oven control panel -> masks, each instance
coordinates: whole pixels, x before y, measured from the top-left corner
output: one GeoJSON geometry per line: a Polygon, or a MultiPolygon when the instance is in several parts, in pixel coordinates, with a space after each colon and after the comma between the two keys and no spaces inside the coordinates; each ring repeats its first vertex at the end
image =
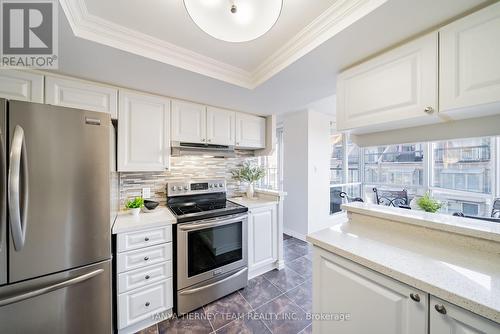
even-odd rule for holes
{"type": "Polygon", "coordinates": [[[167,184],[167,194],[169,197],[187,195],[200,194],[207,193],[226,192],[226,181],[223,179],[214,179],[212,180],[189,180],[185,181],[171,182],[167,184]]]}

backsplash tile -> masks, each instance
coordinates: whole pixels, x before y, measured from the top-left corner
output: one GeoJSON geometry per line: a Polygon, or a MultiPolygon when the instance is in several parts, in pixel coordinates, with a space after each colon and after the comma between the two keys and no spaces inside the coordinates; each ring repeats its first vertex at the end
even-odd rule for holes
{"type": "Polygon", "coordinates": [[[237,151],[236,158],[209,158],[200,156],[178,157],[171,157],[171,166],[170,170],[163,172],[125,172],[119,173],[120,193],[120,207],[123,208],[127,200],[142,195],[142,188],[148,187],[151,188],[151,199],[159,202],[163,206],[166,201],[166,184],[169,182],[187,179],[207,179],[222,178],[226,179],[228,191],[228,196],[233,196],[238,195],[246,190],[246,186],[232,179],[231,170],[239,166],[246,161],[257,162],[257,158],[253,157],[252,152],[244,151],[237,151]]]}

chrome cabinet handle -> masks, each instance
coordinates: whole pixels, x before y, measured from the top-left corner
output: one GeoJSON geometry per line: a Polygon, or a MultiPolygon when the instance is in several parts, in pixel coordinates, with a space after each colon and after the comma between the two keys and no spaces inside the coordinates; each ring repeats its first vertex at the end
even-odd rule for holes
{"type": "Polygon", "coordinates": [[[8,196],[8,201],[10,216],[10,223],[15,250],[19,252],[24,246],[27,226],[28,194],[29,190],[28,183],[28,166],[26,144],[23,127],[16,125],[12,141],[10,156],[10,164],[8,174],[8,183],[9,187],[8,196]],[[21,196],[23,200],[22,207],[20,202],[21,196]],[[21,180],[21,170],[22,172],[22,183],[21,180]]]}
{"type": "Polygon", "coordinates": [[[445,306],[441,304],[441,305],[436,304],[435,306],[435,310],[439,313],[443,314],[443,315],[447,314],[447,312],[445,306]]]}
{"type": "Polygon", "coordinates": [[[94,277],[104,272],[104,269],[98,269],[91,272],[69,279],[63,281],[52,285],[28,292],[17,295],[6,299],[0,300],[0,307],[19,302],[24,300],[29,299],[67,287],[76,284],[81,283],[94,277]]]}
{"type": "Polygon", "coordinates": [[[205,139],[203,138],[200,140],[203,142],[205,142],[205,139]]]}
{"type": "Polygon", "coordinates": [[[424,110],[424,112],[428,114],[432,114],[434,112],[434,108],[430,106],[427,106],[424,110]]]}
{"type": "Polygon", "coordinates": [[[413,301],[417,302],[421,302],[419,301],[421,300],[419,294],[410,293],[410,297],[413,301]]]}

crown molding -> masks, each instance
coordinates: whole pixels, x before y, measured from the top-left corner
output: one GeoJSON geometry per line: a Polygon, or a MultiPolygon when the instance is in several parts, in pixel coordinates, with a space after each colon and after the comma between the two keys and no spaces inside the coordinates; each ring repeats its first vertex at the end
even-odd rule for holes
{"type": "Polygon", "coordinates": [[[73,32],[78,37],[135,54],[206,76],[248,89],[254,89],[344,29],[386,2],[388,0],[338,0],[329,8],[270,56],[252,72],[225,63],[140,32],[125,27],[103,19],[88,12],[85,0],[59,0],[73,32]]]}
{"type": "Polygon", "coordinates": [[[252,81],[255,86],[258,86],[308,53],[325,42],[375,9],[387,2],[389,0],[337,0],[336,2],[269,57],[253,71],[252,81]]]}

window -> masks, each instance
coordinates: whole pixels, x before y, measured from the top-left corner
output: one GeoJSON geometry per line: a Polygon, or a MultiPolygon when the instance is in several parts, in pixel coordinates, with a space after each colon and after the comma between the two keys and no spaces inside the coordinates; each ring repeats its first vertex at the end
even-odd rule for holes
{"type": "Polygon", "coordinates": [[[493,160],[491,159],[492,145],[493,141],[491,137],[481,138],[436,142],[432,144],[433,155],[434,159],[433,176],[433,186],[440,188],[471,192],[491,194],[492,190],[492,178],[493,160]]]}
{"type": "Polygon", "coordinates": [[[403,188],[408,190],[409,194],[415,194],[420,189],[424,187],[424,144],[403,144],[399,145],[393,145],[374,147],[364,149],[364,166],[365,174],[364,183],[370,186],[392,188],[403,188]]]}
{"type": "Polygon", "coordinates": [[[330,164],[330,214],[336,213],[341,211],[342,198],[339,196],[343,191],[352,197],[362,197],[361,189],[360,148],[353,143],[349,135],[336,133],[332,127],[330,140],[332,149],[330,164]]]}
{"type": "Polygon", "coordinates": [[[442,212],[447,213],[462,212],[467,215],[478,215],[489,216],[494,199],[500,197],[500,154],[500,137],[488,137],[431,142],[380,146],[364,148],[359,148],[350,140],[349,136],[332,132],[331,138],[332,144],[330,196],[330,213],[339,212],[342,201],[338,194],[343,191],[352,197],[361,197],[366,201],[371,201],[373,193],[370,189],[374,187],[385,189],[407,189],[410,201],[415,195],[421,195],[428,191],[437,199],[443,203],[442,212]]]}
{"type": "Polygon", "coordinates": [[[259,188],[281,190],[283,186],[283,169],[282,165],[283,157],[283,128],[277,128],[276,136],[276,146],[274,151],[272,155],[266,156],[258,157],[258,164],[266,169],[266,173],[265,177],[258,182],[257,185],[259,188]]]}

